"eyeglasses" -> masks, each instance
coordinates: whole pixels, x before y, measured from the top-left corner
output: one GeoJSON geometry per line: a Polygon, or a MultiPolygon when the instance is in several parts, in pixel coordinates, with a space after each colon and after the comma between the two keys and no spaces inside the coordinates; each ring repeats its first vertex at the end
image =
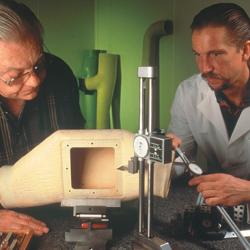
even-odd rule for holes
{"type": "Polygon", "coordinates": [[[26,82],[33,73],[37,75],[35,76],[41,77],[45,71],[45,60],[44,56],[45,55],[41,56],[37,63],[33,66],[32,70],[29,71],[16,77],[13,77],[7,80],[0,77],[1,82],[2,81],[9,86],[18,85],[20,85],[26,82]]]}

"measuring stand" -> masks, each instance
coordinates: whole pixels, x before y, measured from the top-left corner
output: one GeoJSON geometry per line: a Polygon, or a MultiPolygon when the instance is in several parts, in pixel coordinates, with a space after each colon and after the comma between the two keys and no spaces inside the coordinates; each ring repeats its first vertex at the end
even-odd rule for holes
{"type": "MultiPolygon", "coordinates": [[[[140,80],[140,106],[139,129],[134,139],[134,148],[135,156],[138,160],[139,178],[139,233],[134,241],[133,246],[134,249],[154,249],[171,250],[169,243],[157,237],[152,236],[151,229],[153,210],[153,193],[154,185],[153,181],[154,171],[154,162],[166,163],[170,163],[172,159],[172,146],[171,139],[167,138],[153,128],[153,117],[154,109],[153,105],[154,97],[154,87],[153,85],[157,76],[157,71],[155,67],[138,67],[138,76],[140,80]],[[145,226],[144,217],[146,208],[144,202],[145,192],[144,188],[145,172],[146,167],[148,171],[148,181],[147,204],[147,226],[145,226]]],[[[137,162],[133,159],[132,163],[137,162]]]]}

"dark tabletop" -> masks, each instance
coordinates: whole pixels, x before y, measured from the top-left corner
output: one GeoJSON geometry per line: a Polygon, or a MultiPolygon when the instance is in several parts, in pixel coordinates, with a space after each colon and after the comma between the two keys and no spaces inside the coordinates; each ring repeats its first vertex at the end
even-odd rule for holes
{"type": "MultiPolygon", "coordinates": [[[[197,194],[195,190],[187,186],[187,179],[183,178],[172,182],[169,194],[167,199],[154,197],[154,208],[153,225],[152,230],[153,234],[168,242],[173,250],[199,250],[203,249],[216,250],[222,249],[229,250],[239,250],[244,249],[240,242],[236,239],[218,240],[202,240],[197,237],[188,237],[185,233],[185,228],[181,219],[187,206],[191,206],[195,204],[197,194]]],[[[79,219],[73,216],[72,208],[60,207],[60,204],[26,209],[21,209],[22,212],[29,214],[43,221],[49,226],[50,230],[48,234],[41,237],[33,237],[30,246],[29,250],[55,250],[74,249],[74,243],[65,242],[64,234],[72,228],[76,228],[80,226],[79,219]]],[[[123,203],[121,207],[110,210],[110,217],[112,222],[113,234],[113,239],[108,244],[107,249],[118,250],[122,250],[133,249],[132,244],[137,234],[138,223],[137,200],[123,203]]]]}

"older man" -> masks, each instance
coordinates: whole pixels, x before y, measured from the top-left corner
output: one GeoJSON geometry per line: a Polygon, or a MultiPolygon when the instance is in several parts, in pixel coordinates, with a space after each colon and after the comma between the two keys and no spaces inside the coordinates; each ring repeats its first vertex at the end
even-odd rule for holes
{"type": "MultiPolygon", "coordinates": [[[[20,158],[53,132],[58,129],[77,128],[82,128],[84,123],[79,107],[77,85],[73,74],[69,67],[60,59],[43,51],[42,26],[31,10],[24,5],[10,0],[1,0],[0,3],[0,116],[0,165],[10,165],[16,162],[20,158]]],[[[0,232],[5,232],[12,231],[18,233],[23,233],[31,230],[37,235],[41,235],[48,232],[48,228],[44,223],[29,216],[4,209],[0,209],[0,232]]]]}

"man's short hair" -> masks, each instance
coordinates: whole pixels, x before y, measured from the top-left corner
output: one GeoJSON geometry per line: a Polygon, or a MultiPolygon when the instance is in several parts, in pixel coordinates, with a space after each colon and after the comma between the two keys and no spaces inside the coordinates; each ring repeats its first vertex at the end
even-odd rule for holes
{"type": "Polygon", "coordinates": [[[204,28],[209,26],[216,27],[225,27],[229,33],[230,42],[234,44],[240,49],[246,41],[250,39],[250,20],[248,15],[243,8],[236,4],[232,3],[219,3],[207,7],[201,10],[194,18],[191,25],[191,29],[192,31],[204,28]]]}
{"type": "Polygon", "coordinates": [[[41,46],[43,45],[43,28],[40,22],[33,12],[25,5],[21,3],[17,3],[16,1],[12,0],[0,0],[0,40],[8,41],[9,40],[23,40],[32,38],[36,42],[41,46]]]}

